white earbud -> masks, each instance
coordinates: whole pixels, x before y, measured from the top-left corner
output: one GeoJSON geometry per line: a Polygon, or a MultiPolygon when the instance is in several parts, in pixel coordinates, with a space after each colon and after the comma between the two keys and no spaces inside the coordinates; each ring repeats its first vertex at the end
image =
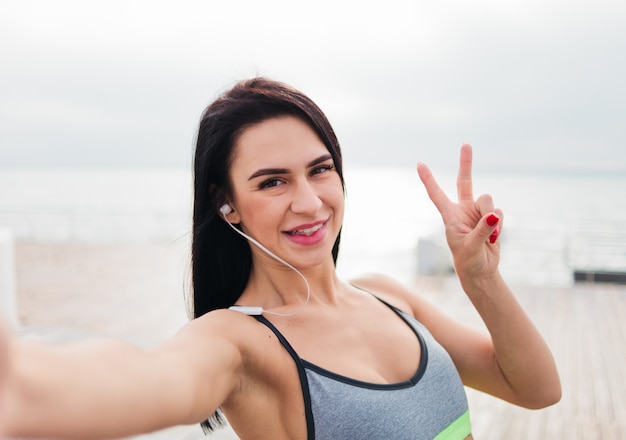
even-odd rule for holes
{"type": "Polygon", "coordinates": [[[224,217],[234,211],[233,210],[228,204],[225,204],[220,207],[220,212],[224,217]]]}

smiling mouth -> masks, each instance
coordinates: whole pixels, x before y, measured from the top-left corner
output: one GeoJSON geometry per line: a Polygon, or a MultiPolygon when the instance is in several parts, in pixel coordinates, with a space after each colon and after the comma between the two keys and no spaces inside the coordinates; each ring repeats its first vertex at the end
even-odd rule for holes
{"type": "Polygon", "coordinates": [[[310,236],[312,235],[323,227],[325,223],[321,223],[311,227],[298,230],[288,231],[287,234],[290,235],[301,235],[310,236]]]}

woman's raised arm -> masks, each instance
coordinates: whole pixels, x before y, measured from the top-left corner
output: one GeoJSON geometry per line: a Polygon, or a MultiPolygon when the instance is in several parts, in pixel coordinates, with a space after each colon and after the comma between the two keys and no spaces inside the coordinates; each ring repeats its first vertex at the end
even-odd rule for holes
{"type": "Polygon", "coordinates": [[[155,348],[141,349],[125,343],[113,341],[93,341],[59,345],[38,343],[10,338],[5,330],[0,330],[0,435],[12,436],[96,439],[120,437],[152,431],[175,425],[196,423],[208,418],[228,397],[235,386],[242,361],[236,344],[221,336],[222,313],[217,312],[190,322],[174,338],[155,348]]]}
{"type": "Polygon", "coordinates": [[[561,391],[559,376],[551,353],[541,336],[512,293],[499,272],[500,244],[499,236],[502,232],[503,212],[495,208],[491,196],[483,195],[474,199],[472,184],[472,148],[466,144],[461,149],[459,172],[457,182],[458,202],[451,201],[437,183],[428,168],[423,164],[418,164],[418,173],[431,199],[439,211],[445,225],[447,241],[452,253],[455,269],[464,290],[485,323],[492,338],[483,338],[444,318],[434,312],[423,314],[425,306],[421,304],[415,307],[416,312],[425,315],[420,317],[450,353],[466,384],[520,405],[533,408],[537,408],[552,404],[560,399],[561,391]]]}

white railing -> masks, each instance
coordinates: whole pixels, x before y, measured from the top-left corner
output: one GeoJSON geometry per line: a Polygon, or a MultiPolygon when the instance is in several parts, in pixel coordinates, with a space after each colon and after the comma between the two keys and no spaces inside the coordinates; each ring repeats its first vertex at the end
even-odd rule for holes
{"type": "MultiPolygon", "coordinates": [[[[580,272],[626,274],[626,219],[611,219],[587,221],[578,219],[566,225],[554,224],[543,226],[521,224],[505,226],[505,231],[502,237],[502,253],[500,264],[502,272],[506,274],[508,280],[518,283],[537,285],[568,285],[574,281],[574,272],[580,272]]],[[[418,274],[444,274],[449,272],[450,266],[449,253],[443,237],[420,237],[417,252],[418,258],[418,274]]]]}

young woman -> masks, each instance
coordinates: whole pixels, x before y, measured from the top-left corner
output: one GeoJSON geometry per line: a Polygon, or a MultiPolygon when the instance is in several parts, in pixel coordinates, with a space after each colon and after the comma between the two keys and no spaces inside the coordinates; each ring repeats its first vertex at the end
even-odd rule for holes
{"type": "Polygon", "coordinates": [[[170,340],[150,350],[141,349],[118,342],[93,342],[62,346],[45,346],[11,338],[0,330],[0,432],[6,435],[88,439],[127,436],[180,424],[203,423],[208,430],[217,427],[223,412],[241,439],[459,439],[472,438],[463,384],[527,408],[541,408],[559,401],[561,393],[559,377],[549,349],[500,276],[498,265],[503,216],[489,196],[474,197],[471,188],[472,147],[462,145],[458,182],[458,204],[448,199],[424,164],[418,164],[418,174],[442,216],[457,275],[465,291],[486,324],[489,334],[478,333],[451,319],[409,289],[383,276],[370,276],[348,282],[338,279],[335,270],[344,210],[344,187],[340,148],[332,128],[319,108],[307,96],[281,83],[257,78],[236,84],[206,109],[200,124],[195,160],[195,188],[192,250],[194,319],[170,340]]]}

